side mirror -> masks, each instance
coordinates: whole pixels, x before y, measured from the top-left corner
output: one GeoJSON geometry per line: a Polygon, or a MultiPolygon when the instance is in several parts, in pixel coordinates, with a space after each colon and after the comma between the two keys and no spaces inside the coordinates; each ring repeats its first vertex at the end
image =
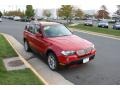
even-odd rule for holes
{"type": "Polygon", "coordinates": [[[26,25],[24,29],[27,30],[28,29],[26,25]]]}
{"type": "Polygon", "coordinates": [[[73,30],[70,30],[71,33],[73,33],[73,30]]]}
{"type": "Polygon", "coordinates": [[[34,36],[39,37],[37,38],[44,36],[40,33],[38,33],[34,36]]]}

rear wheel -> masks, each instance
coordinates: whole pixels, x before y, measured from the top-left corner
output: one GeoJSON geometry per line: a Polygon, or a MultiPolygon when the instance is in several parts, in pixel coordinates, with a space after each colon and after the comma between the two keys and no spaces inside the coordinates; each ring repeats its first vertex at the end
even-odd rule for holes
{"type": "Polygon", "coordinates": [[[28,41],[25,40],[24,43],[24,47],[25,51],[29,52],[30,51],[30,47],[28,41]]]}
{"type": "Polygon", "coordinates": [[[48,55],[47,60],[49,68],[54,71],[58,70],[59,65],[58,62],[56,55],[53,53],[52,52],[48,53],[48,55]]]}

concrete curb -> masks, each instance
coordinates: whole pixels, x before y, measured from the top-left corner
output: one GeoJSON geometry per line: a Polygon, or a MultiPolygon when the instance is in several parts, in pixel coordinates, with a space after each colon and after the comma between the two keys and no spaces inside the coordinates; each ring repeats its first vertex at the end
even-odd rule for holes
{"type": "MultiPolygon", "coordinates": [[[[0,34],[2,34],[3,35],[13,48],[18,55],[19,57],[24,63],[27,67],[31,69],[36,76],[46,85],[73,85],[73,83],[72,83],[67,80],[62,76],[58,73],[56,72],[51,71],[44,63],[40,62],[41,61],[36,59],[38,58],[29,59],[31,60],[27,61],[27,58],[20,54],[24,52],[21,52],[22,51],[16,49],[21,48],[22,45],[13,37],[7,34],[1,33],[0,34]]],[[[26,53],[25,51],[24,54],[26,54],[26,53]]]]}

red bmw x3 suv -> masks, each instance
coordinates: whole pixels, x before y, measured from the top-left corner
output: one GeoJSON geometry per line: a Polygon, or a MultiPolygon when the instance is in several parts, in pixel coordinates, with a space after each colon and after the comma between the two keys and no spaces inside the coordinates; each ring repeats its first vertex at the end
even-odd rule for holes
{"type": "Polygon", "coordinates": [[[80,63],[85,63],[89,62],[89,61],[94,59],[96,52],[95,47],[94,49],[94,44],[73,34],[63,25],[59,23],[53,22],[43,22],[33,21],[26,25],[24,32],[24,47],[26,51],[30,51],[28,50],[33,49],[37,51],[41,54],[46,56],[47,57],[47,61],[48,65],[51,70],[57,70],[59,66],[60,65],[64,65],[80,63]]]}

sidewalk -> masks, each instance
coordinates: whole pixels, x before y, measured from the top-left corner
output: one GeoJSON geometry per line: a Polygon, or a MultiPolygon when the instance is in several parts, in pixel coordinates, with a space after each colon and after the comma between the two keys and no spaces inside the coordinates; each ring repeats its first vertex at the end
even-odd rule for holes
{"type": "Polygon", "coordinates": [[[41,60],[35,56],[34,55],[34,54],[26,52],[24,49],[23,45],[18,42],[15,38],[7,34],[3,34],[4,36],[9,42],[18,54],[19,56],[26,65],[35,73],[38,77],[39,78],[46,84],[51,85],[73,85],[73,83],[72,83],[67,80],[62,76],[58,73],[50,70],[48,66],[41,60]]]}

